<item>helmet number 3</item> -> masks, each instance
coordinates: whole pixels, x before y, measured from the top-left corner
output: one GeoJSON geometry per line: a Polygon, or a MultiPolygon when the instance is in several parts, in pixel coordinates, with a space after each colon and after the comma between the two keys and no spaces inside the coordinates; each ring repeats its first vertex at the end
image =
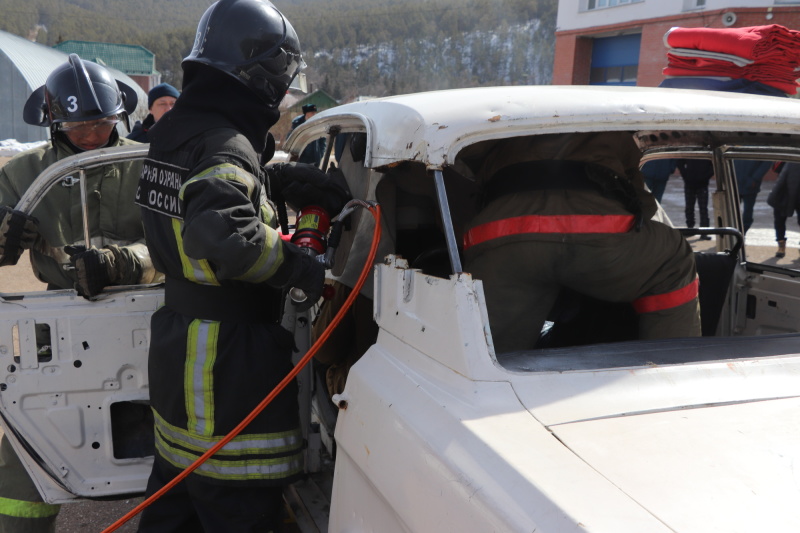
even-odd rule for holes
{"type": "Polygon", "coordinates": [[[78,110],[77,97],[75,96],[68,96],[67,99],[70,105],[67,109],[68,112],[74,112],[78,110]]]}

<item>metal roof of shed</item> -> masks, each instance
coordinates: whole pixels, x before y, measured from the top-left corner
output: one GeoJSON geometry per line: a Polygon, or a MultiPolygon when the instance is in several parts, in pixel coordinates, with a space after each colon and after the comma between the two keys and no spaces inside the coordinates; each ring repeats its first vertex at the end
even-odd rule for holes
{"type": "Polygon", "coordinates": [[[30,87],[36,88],[42,85],[52,70],[67,60],[67,54],[44,45],[29,41],[25,38],[0,30],[0,53],[6,55],[26,81],[30,87]]]}
{"type": "Polygon", "coordinates": [[[83,59],[87,59],[116,69],[129,75],[149,75],[156,74],[154,54],[142,46],[125,44],[68,40],[54,46],[54,48],[66,53],[76,53],[83,59]]]}
{"type": "MultiPolygon", "coordinates": [[[[22,118],[22,108],[33,90],[43,85],[52,71],[67,61],[69,55],[63,51],[30,41],[25,38],[0,30],[0,78],[3,82],[0,86],[0,139],[15,139],[21,142],[29,142],[48,139],[49,135],[48,129],[26,124],[22,118]]],[[[134,119],[147,115],[147,93],[125,73],[112,65],[107,65],[113,77],[136,89],[139,100],[134,119]]],[[[84,59],[93,59],[80,55],[84,59]]]]}

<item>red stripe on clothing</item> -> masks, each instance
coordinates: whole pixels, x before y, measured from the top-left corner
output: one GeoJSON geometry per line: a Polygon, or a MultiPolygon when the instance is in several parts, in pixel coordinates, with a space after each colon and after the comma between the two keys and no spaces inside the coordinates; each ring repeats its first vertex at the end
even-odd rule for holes
{"type": "Polygon", "coordinates": [[[691,301],[697,297],[699,292],[699,282],[696,277],[695,280],[682,288],[667,293],[642,297],[633,302],[633,306],[636,312],[641,314],[650,313],[673,308],[691,301]]]}
{"type": "Polygon", "coordinates": [[[633,227],[635,218],[631,215],[528,215],[498,220],[474,227],[467,232],[464,238],[464,245],[465,249],[492,239],[511,235],[530,234],[593,234],[626,233],[633,227]]]}

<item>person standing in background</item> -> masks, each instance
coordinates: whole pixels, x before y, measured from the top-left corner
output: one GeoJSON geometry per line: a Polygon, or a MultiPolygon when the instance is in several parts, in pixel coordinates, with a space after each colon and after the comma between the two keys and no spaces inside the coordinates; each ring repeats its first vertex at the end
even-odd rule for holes
{"type": "MultiPolygon", "coordinates": [[[[327,145],[327,141],[325,137],[321,137],[310,143],[305,147],[298,160],[301,163],[311,164],[318,166],[323,159],[327,145]]],[[[307,104],[302,106],[303,115],[295,118],[292,122],[292,131],[305,122],[317,114],[317,106],[314,104],[307,104]]]]}
{"type": "MultiPolygon", "coordinates": [[[[713,176],[713,165],[711,161],[703,159],[681,159],[677,161],[678,169],[684,181],[685,211],[687,228],[695,228],[695,203],[699,214],[700,227],[709,227],[710,221],[708,209],[709,194],[708,189],[710,180],[713,176]]],[[[709,235],[700,235],[699,240],[711,240],[709,235]]]]}
{"type": "Polygon", "coordinates": [[[786,257],[786,220],[797,211],[798,221],[800,225],[800,163],[785,163],[780,170],[778,178],[766,202],[773,208],[774,226],[778,248],[775,257],[780,258],[786,257]]]}
{"type": "Polygon", "coordinates": [[[660,204],[666,188],[668,180],[675,170],[677,165],[676,159],[659,159],[649,161],[642,166],[641,171],[644,177],[645,183],[656,199],[660,204]]]}
{"type": "Polygon", "coordinates": [[[754,221],[754,210],[757,197],[764,177],[771,168],[772,162],[768,161],[754,160],[734,160],[733,164],[735,171],[738,192],[742,206],[742,218],[744,233],[746,233],[752,225],[754,221]]]}
{"type": "Polygon", "coordinates": [[[179,95],[179,91],[174,87],[167,83],[162,83],[152,88],[148,93],[148,106],[149,114],[145,117],[144,121],[137,121],[127,138],[139,142],[145,143],[149,142],[148,133],[151,127],[168,111],[173,107],[179,95]]]}

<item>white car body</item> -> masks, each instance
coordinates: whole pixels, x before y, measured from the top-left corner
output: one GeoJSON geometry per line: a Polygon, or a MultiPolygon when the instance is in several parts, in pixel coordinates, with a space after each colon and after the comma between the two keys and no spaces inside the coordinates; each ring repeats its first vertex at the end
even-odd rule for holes
{"type": "MultiPolygon", "coordinates": [[[[377,265],[371,289],[379,339],[351,369],[344,392],[334,398],[340,408],[335,428],[336,456],[329,521],[312,527],[335,532],[618,532],[800,531],[800,475],[794,469],[800,458],[800,272],[749,264],[728,233],[717,238],[717,251],[730,254],[737,265],[727,289],[715,337],[628,342],[536,350],[499,358],[495,356],[481,282],[464,272],[457,252],[463,190],[471,188],[458,154],[477,143],[519,136],[582,131],[632,131],[648,159],[666,154],[712,158],[718,180],[713,202],[718,225],[742,230],[731,161],[736,158],[800,161],[800,101],[700,91],[637,88],[503,87],[433,92],[355,103],[327,110],[297,129],[283,148],[295,159],[309,142],[326,135],[332,151],[336,134],[365,134],[364,161],[339,160],[356,198],[373,201],[385,175],[401,181],[406,170],[429,179],[438,202],[451,276],[425,274],[394,253],[377,265]]],[[[47,501],[142,491],[152,458],[115,456],[111,405],[137,405],[147,400],[146,318],[163,301],[160,287],[111,290],[96,302],[86,302],[70,291],[3,296],[0,307],[0,409],[5,427],[47,501]],[[47,321],[56,340],[51,362],[37,361],[32,322],[47,321]]],[[[357,218],[341,251],[340,280],[363,263],[362,243],[372,236],[369,216],[357,218]]],[[[392,252],[390,208],[382,252],[392,252]]],[[[309,456],[319,450],[313,428],[309,433],[309,456]]],[[[321,439],[332,429],[323,419],[321,439]]],[[[310,471],[319,468],[310,456],[310,471]]]]}

